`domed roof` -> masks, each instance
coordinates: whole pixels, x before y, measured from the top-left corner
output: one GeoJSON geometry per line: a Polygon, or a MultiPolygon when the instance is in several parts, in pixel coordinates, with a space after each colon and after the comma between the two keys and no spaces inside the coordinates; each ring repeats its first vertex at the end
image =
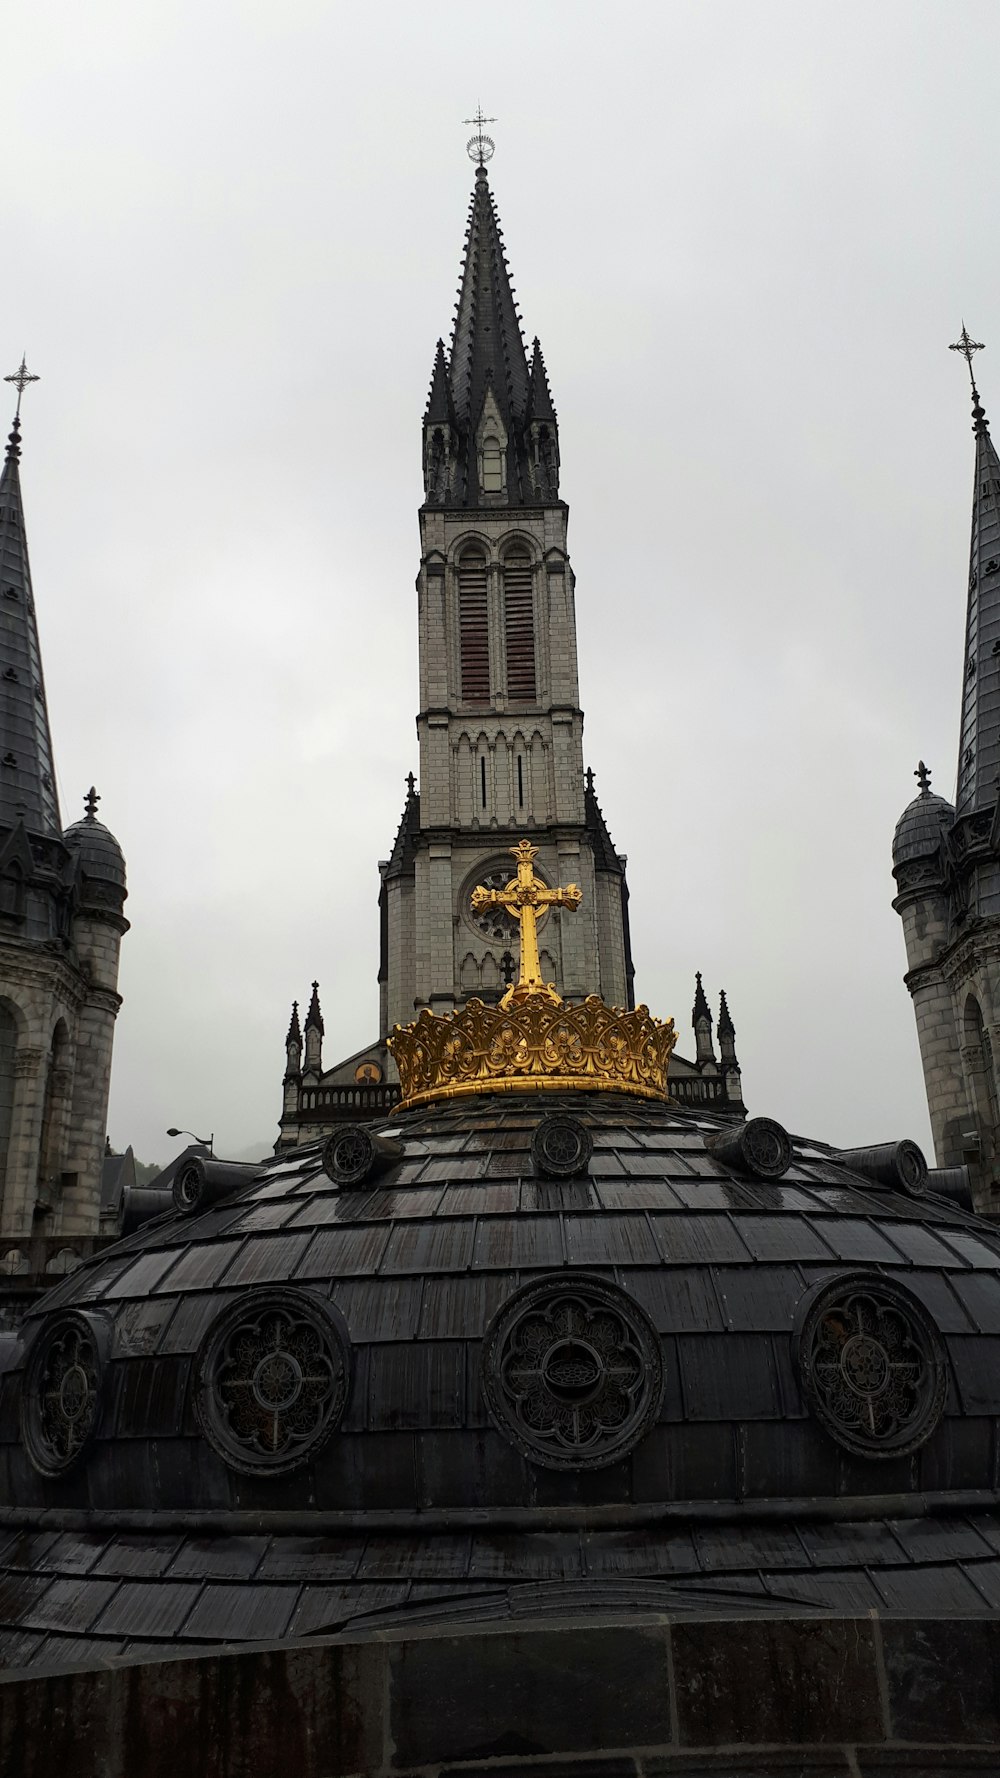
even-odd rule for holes
{"type": "Polygon", "coordinates": [[[994,1438],[1000,1422],[1000,1234],[975,1217],[918,1189],[887,1188],[814,1143],[766,1130],[759,1154],[734,1160],[731,1122],[618,1092],[510,1092],[428,1104],[275,1158],[217,1200],[181,1190],[181,1206],[86,1263],[29,1311],[21,1335],[0,1352],[0,1505],[22,1529],[0,1557],[0,1622],[42,1666],[58,1598],[73,1596],[51,1659],[65,1659],[69,1633],[85,1658],[127,1658],[130,1649],[297,1637],[379,1625],[556,1613],[598,1597],[611,1609],[684,1609],[749,1615],[794,1598],[803,1610],[988,1611],[1000,1593],[1000,1539],[991,1513],[994,1438]]]}
{"type": "Polygon", "coordinates": [[[126,885],[126,872],[124,856],[116,837],[96,817],[96,805],[100,799],[92,787],[86,800],[87,814],[64,831],[64,843],[78,855],[82,868],[89,877],[109,882],[124,889],[126,885]]]}
{"type": "Polygon", "coordinates": [[[938,850],[944,833],[949,830],[955,818],[955,808],[946,800],[926,788],[907,806],[896,825],[892,846],[893,865],[897,866],[922,857],[933,856],[938,850]]]}

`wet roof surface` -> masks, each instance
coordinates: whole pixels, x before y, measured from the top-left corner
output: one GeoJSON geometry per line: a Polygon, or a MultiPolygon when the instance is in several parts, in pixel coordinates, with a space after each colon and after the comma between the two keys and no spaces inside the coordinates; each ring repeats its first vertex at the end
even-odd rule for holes
{"type": "Polygon", "coordinates": [[[196,1216],[167,1215],[63,1280],[33,1312],[0,1393],[0,1504],[37,1519],[0,1549],[0,1616],[7,1663],[66,1661],[68,1645],[118,1659],[147,1645],[287,1637],[379,1621],[386,1612],[492,1615],[558,1609],[566,1586],[613,1593],[627,1609],[671,1609],[685,1598],[766,1610],[794,1599],[810,1610],[991,1611],[1000,1600],[998,1531],[991,1517],[906,1518],[950,1493],[996,1489],[1000,1406],[1000,1238],[984,1223],[940,1201],[886,1191],[847,1172],[821,1146],[797,1142],[791,1169],[774,1185],[729,1171],[703,1144],[715,1119],[614,1095],[492,1096],[405,1114],[377,1127],[402,1143],[403,1158],[365,1190],[340,1190],[322,1171],[318,1144],[279,1158],[237,1195],[196,1216]],[[648,1319],[662,1349],[663,1391],[654,1422],[627,1454],[605,1467],[555,1470],[534,1462],[493,1424],[482,1394],[483,1337],[492,1319],[527,1282],[586,1274],[619,1288],[648,1319]],[[308,1464],[285,1477],[238,1474],[207,1441],[193,1407],[199,1351],[222,1313],[269,1286],[306,1292],[336,1309],[349,1347],[349,1393],[339,1429],[308,1464]],[[792,1335],[805,1296],[817,1282],[859,1272],[898,1280],[929,1312],[948,1357],[942,1421],[918,1451],[874,1462],[838,1445],[810,1411],[796,1375],[792,1335]],[[64,1475],[46,1480],[27,1459],[19,1422],[32,1340],[63,1307],[87,1310],[110,1328],[100,1419],[86,1454],[64,1475]],[[789,1501],[789,1519],[816,1498],[830,1502],[897,1497],[900,1517],[856,1524],[715,1524],[687,1530],[607,1528],[607,1515],[690,1502],[691,1514],[789,1501]],[[541,1118],[558,1109],[584,1122],[595,1145],[586,1175],[560,1183],[535,1176],[529,1145],[541,1118]],[[183,1514],[255,1514],[261,1534],[184,1535],[183,1514]],[[294,1537],[268,1515],[335,1513],[323,1535],[294,1537]],[[581,1517],[577,1530],[552,1532],[545,1515],[569,1508],[581,1517]],[[516,1534],[499,1528],[512,1511],[526,1520],[516,1534]],[[393,1514],[410,1515],[406,1532],[385,1529],[393,1514]],[[483,1524],[447,1525],[474,1511],[483,1524]]]}

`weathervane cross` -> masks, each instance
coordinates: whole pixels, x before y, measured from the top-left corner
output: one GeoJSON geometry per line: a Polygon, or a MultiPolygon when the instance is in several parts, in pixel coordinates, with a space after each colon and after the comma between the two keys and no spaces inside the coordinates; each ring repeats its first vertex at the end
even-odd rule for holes
{"type": "Polygon", "coordinates": [[[563,907],[576,912],[582,900],[582,891],[575,883],[549,890],[534,874],[532,862],[539,849],[526,840],[522,840],[511,852],[517,863],[517,875],[500,890],[488,889],[480,885],[473,889],[470,900],[473,911],[477,913],[489,906],[500,906],[520,922],[520,971],[518,981],[509,987],[500,1002],[501,1009],[515,1006],[540,995],[558,1006],[563,1003],[553,984],[546,984],[542,978],[537,939],[537,918],[547,907],[563,907]]]}
{"type": "Polygon", "coordinates": [[[972,362],[973,354],[984,349],[984,343],[973,341],[969,335],[963,319],[962,333],[958,341],[950,345],[949,349],[959,352],[965,358],[968,365],[973,392],[977,394],[972,362]]]}
{"type": "Polygon", "coordinates": [[[3,380],[16,386],[18,395],[15,418],[19,418],[21,399],[25,388],[30,384],[40,379],[38,375],[28,372],[26,364],[26,356],[22,353],[22,361],[17,371],[7,376],[3,380]]]}
{"type": "Polygon", "coordinates": [[[462,121],[466,124],[476,125],[476,134],[467,142],[467,152],[470,158],[477,160],[479,167],[484,166],[487,161],[491,159],[495,151],[495,142],[483,131],[483,125],[499,121],[494,117],[485,117],[479,103],[475,116],[462,121]]]}

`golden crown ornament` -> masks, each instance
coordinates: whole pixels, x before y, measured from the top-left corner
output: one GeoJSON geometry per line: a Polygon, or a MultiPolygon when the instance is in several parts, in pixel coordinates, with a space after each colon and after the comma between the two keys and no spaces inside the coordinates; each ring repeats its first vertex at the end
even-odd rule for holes
{"type": "Polygon", "coordinates": [[[630,1010],[609,1007],[596,995],[578,1004],[565,1004],[554,985],[542,980],[537,940],[537,914],[554,905],[575,912],[583,897],[577,884],[551,890],[535,877],[532,863],[538,849],[525,839],[513,851],[518,874],[500,890],[475,887],[470,901],[475,912],[496,904],[517,917],[520,927],[520,976],[495,1007],[473,997],[462,1010],[441,1017],[424,1010],[410,1026],[396,1026],[387,1043],[401,1075],[401,1110],[435,1100],[492,1091],[611,1090],[653,1099],[666,1098],[669,1059],[677,1039],[673,1021],[660,1022],[643,1006],[630,1010]]]}

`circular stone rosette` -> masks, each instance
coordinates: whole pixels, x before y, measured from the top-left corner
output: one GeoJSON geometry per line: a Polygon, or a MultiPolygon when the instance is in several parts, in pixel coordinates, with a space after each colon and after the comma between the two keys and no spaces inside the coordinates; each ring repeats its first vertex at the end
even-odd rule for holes
{"type": "Polygon", "coordinates": [[[41,1474],[55,1477],[70,1468],[83,1454],[96,1429],[99,1419],[102,1381],[108,1334],[106,1326],[98,1319],[75,1311],[58,1315],[42,1327],[34,1343],[28,1365],[22,1407],[22,1435],[30,1461],[41,1474]]]}
{"type": "Polygon", "coordinates": [[[600,1278],[580,1275],[536,1280],[515,1293],[493,1318],[485,1337],[482,1360],[482,1387],[489,1414],[500,1432],[535,1464],[558,1469],[599,1468],[616,1462],[630,1452],[654,1423],[661,1403],[664,1379],[660,1339],[644,1311],[620,1289],[600,1278]]]}
{"type": "Polygon", "coordinates": [[[884,1276],[862,1274],[836,1280],[823,1286],[808,1302],[798,1337],[796,1353],[800,1382],[809,1404],[829,1434],[847,1450],[868,1458],[889,1458],[913,1453],[932,1435],[942,1416],[947,1388],[947,1361],[939,1332],[922,1304],[904,1287],[884,1276]]]}
{"type": "Polygon", "coordinates": [[[252,1475],[282,1475],[311,1460],[339,1425],[346,1407],[350,1377],[350,1351],[347,1335],[336,1312],[316,1298],[292,1290],[269,1289],[243,1295],[217,1318],[204,1340],[197,1364],[196,1410],[204,1435],[230,1468],[252,1475]]]}

